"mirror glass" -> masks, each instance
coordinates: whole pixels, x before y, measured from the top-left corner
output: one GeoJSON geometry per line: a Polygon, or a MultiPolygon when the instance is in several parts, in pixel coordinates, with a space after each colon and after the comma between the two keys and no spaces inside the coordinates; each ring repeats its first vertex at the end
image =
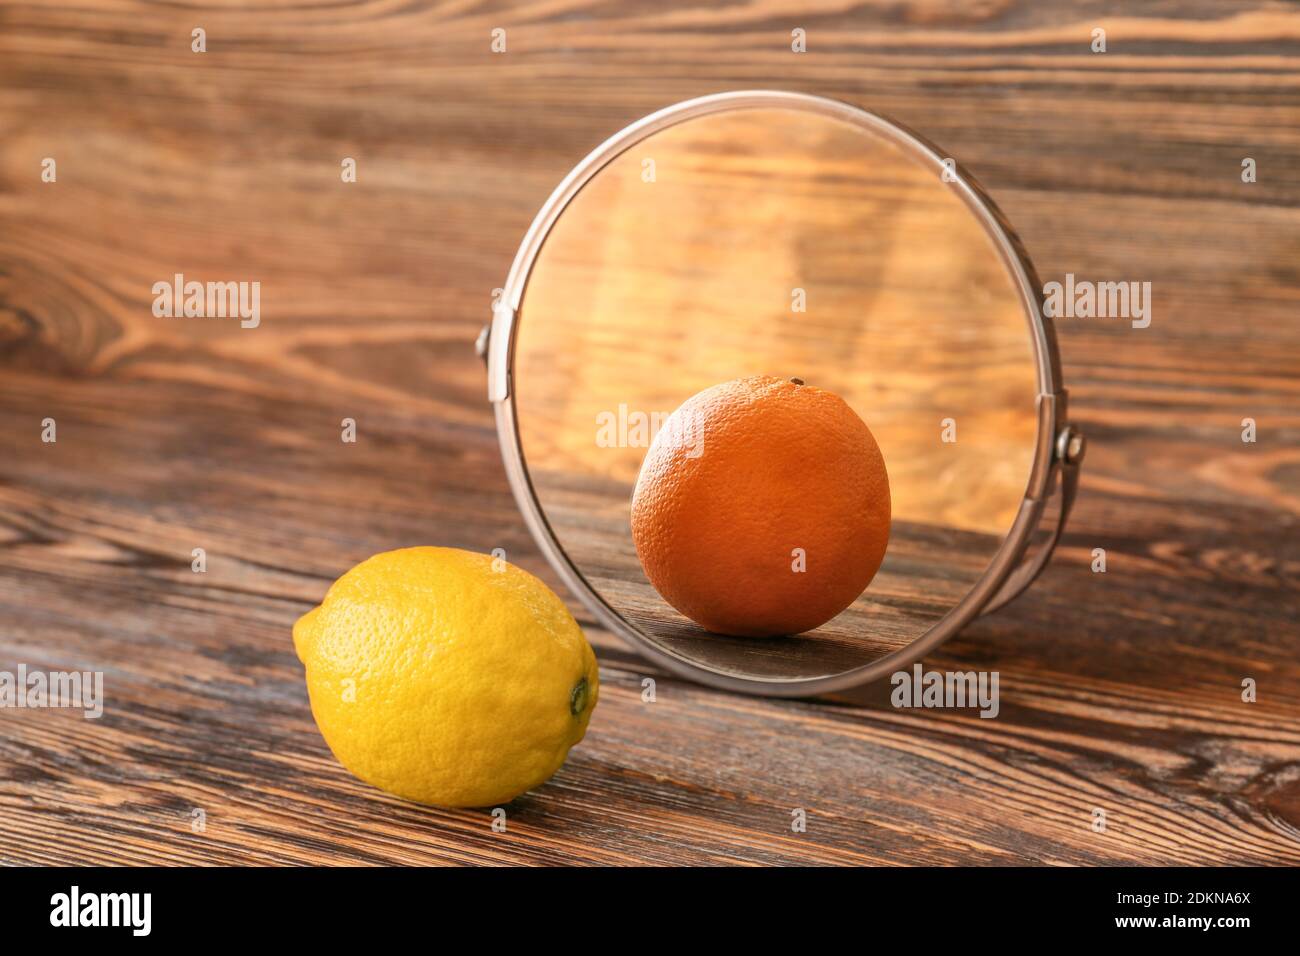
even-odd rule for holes
{"type": "Polygon", "coordinates": [[[517,319],[513,394],[523,457],[542,510],[563,549],[596,592],[633,626],[672,653],[714,670],[767,679],[805,679],[860,667],[921,637],[963,598],[983,573],[1010,529],[1024,495],[1034,457],[1038,384],[1031,328],[1010,275],[981,225],[953,187],[890,141],[846,121],[795,108],[742,108],[686,120],[638,142],[595,175],[562,213],[528,277],[517,319]],[[841,396],[869,428],[887,463],[893,522],[883,563],[865,591],[837,617],[803,635],[743,637],[708,632],[674,609],[651,585],[638,558],[630,523],[631,499],[648,444],[669,413],[702,389],[752,374],[793,378],[841,396]]]}

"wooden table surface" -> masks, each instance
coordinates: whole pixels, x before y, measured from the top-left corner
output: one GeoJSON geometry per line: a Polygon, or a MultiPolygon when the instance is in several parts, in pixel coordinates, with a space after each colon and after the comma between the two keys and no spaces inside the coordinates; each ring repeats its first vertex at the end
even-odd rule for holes
{"type": "Polygon", "coordinates": [[[103,670],[107,703],[99,721],[60,710],[0,710],[0,863],[1300,863],[1300,160],[1300,11],[1292,3],[1155,3],[1126,18],[1092,2],[793,4],[538,3],[509,8],[458,3],[212,4],[190,9],[135,0],[76,0],[68,5],[0,3],[0,669],[103,670]],[[374,552],[417,543],[496,549],[552,582],[507,489],[473,340],[531,216],[571,165],[603,137],[653,109],[698,94],[756,86],[831,94],[888,114],[942,144],[988,187],[1020,232],[1043,276],[1151,281],[1152,326],[1067,319],[1059,331],[1073,414],[1091,438],[1082,494],[1054,564],[1023,599],[974,625],[926,664],[1001,672],[1000,717],[730,696],[658,674],[579,613],[601,655],[603,692],[587,738],[551,782],[511,804],[507,832],[494,834],[488,812],[423,809],[373,791],[338,766],[314,727],[288,628],[341,571],[374,552]],[[174,275],[262,282],[262,325],[153,316],[151,285],[174,275]],[[340,182],[341,158],[357,159],[358,182],[340,182]],[[357,443],[339,441],[342,418],[357,420],[357,443]],[[807,30],[807,53],[790,52],[793,28],[807,30]],[[495,27],[506,28],[507,53],[489,51],[495,27]],[[1093,548],[1107,550],[1107,573],[1090,570],[1093,548]],[[193,28],[206,29],[207,52],[191,52],[193,28]],[[644,677],[657,678],[656,702],[642,703],[644,677]],[[1106,53],[1090,50],[1095,27],[1106,29],[1106,53]],[[45,418],[56,420],[57,443],[40,440],[45,418]],[[1246,417],[1257,421],[1258,441],[1241,442],[1246,417]],[[207,551],[207,573],[190,570],[197,547],[207,551]],[[44,158],[56,159],[57,181],[41,181],[44,158]],[[1256,160],[1257,182],[1241,181],[1245,157],[1256,160]]]}

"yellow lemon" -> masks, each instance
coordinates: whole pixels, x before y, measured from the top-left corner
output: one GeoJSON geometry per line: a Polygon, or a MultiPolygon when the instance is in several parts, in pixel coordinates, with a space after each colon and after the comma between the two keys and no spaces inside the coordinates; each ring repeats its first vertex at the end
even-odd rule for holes
{"type": "Polygon", "coordinates": [[[551,778],[584,735],[598,696],[598,669],[593,651],[564,603],[534,575],[489,556],[451,548],[419,547],[378,554],[348,571],[330,587],[321,605],[304,615],[293,627],[294,646],[304,666],[313,715],[325,740],[340,762],[362,780],[404,798],[435,805],[479,807],[504,803],[551,778]]]}

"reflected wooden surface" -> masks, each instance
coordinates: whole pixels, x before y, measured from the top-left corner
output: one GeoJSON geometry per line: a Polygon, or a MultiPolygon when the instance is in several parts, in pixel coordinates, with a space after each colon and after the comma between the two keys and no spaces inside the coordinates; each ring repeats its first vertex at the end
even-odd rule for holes
{"type": "Polygon", "coordinates": [[[1027,322],[995,250],[959,198],[935,176],[883,141],[837,121],[794,110],[743,110],[689,121],[634,147],[601,172],[571,204],[546,242],[524,296],[516,355],[516,394],[523,448],[538,495],[563,546],[606,600],[666,644],[695,659],[735,661],[763,676],[808,676],[858,666],[915,639],[946,613],[979,577],[1015,517],[1032,463],[1037,385],[1027,322]],[[627,526],[630,496],[652,427],[690,395],[718,382],[750,374],[791,375],[842,395],[873,430],[890,473],[895,524],[886,561],[868,591],[842,616],[803,638],[777,642],[729,641],[706,635],[661,601],[640,570],[627,526]],[[956,441],[944,441],[944,420],[954,421],[956,441]]]}
{"type": "Polygon", "coordinates": [[[822,676],[859,666],[875,657],[904,647],[917,636],[917,628],[934,623],[964,595],[986,564],[995,543],[989,535],[907,522],[894,523],[889,549],[889,573],[882,569],[866,594],[838,617],[811,633],[787,638],[740,638],[707,633],[663,602],[642,572],[631,538],[626,532],[629,489],[615,479],[589,481],[573,473],[546,472],[540,492],[554,530],[596,591],[638,628],[656,637],[665,648],[718,669],[767,678],[822,676]]]}

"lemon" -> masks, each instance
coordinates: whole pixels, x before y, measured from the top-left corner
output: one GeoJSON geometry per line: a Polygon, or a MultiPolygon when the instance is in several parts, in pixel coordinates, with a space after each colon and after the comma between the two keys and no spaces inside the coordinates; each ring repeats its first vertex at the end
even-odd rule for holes
{"type": "Polygon", "coordinates": [[[504,803],[544,782],[559,769],[571,748],[583,738],[598,695],[598,669],[593,651],[564,603],[538,578],[497,558],[452,548],[418,547],[381,553],[352,568],[330,587],[321,605],[301,617],[292,629],[295,648],[304,666],[313,715],[330,749],[347,769],[366,782],[404,798],[434,805],[479,807],[504,803]]]}

